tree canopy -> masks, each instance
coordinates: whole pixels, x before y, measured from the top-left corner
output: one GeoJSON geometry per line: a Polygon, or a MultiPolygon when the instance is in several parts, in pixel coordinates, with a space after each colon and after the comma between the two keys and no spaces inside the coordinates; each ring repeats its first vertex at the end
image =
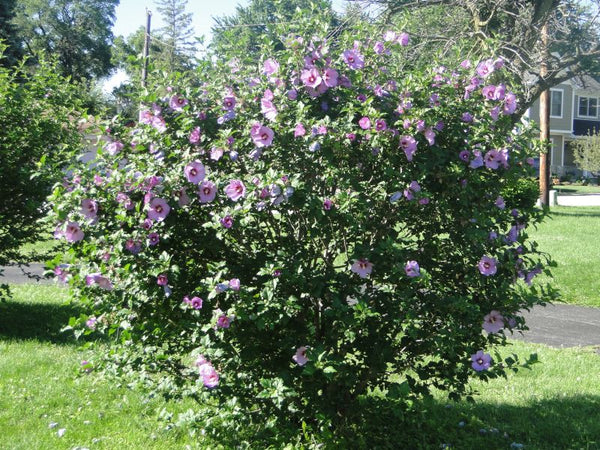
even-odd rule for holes
{"type": "Polygon", "coordinates": [[[408,23],[416,40],[450,51],[457,51],[457,45],[461,46],[460,55],[480,55],[494,50],[503,57],[508,68],[520,80],[523,87],[519,112],[523,113],[543,91],[561,82],[580,75],[597,75],[600,71],[600,61],[599,2],[576,0],[434,0],[369,0],[365,3],[383,5],[387,8],[388,20],[403,20],[408,23]],[[549,40],[547,49],[541,39],[541,27],[548,23],[549,40]],[[547,62],[548,74],[542,77],[539,72],[543,59],[547,62]],[[415,19],[414,12],[420,12],[419,19],[415,19]]]}
{"type": "Polygon", "coordinates": [[[115,20],[115,9],[120,0],[24,0],[19,2],[19,8],[15,10],[15,15],[11,22],[18,35],[23,51],[35,61],[41,51],[56,56],[61,74],[70,77],[74,80],[88,79],[108,75],[113,67],[111,60],[111,47],[113,40],[112,27],[115,20]]]}

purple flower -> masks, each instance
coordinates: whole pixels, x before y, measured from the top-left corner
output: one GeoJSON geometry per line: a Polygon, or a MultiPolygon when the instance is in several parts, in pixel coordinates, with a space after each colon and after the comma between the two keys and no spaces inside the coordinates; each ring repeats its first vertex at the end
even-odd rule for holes
{"type": "Polygon", "coordinates": [[[436,134],[431,128],[427,128],[424,132],[424,135],[430,146],[434,145],[435,144],[435,140],[436,134]]]}
{"type": "Polygon", "coordinates": [[[416,152],[417,144],[416,140],[411,135],[405,135],[400,138],[400,146],[404,151],[408,161],[412,161],[414,153],[416,152]]]}
{"type": "Polygon", "coordinates": [[[459,158],[464,162],[469,162],[470,156],[470,155],[469,151],[465,150],[464,150],[459,153],[459,158]]]}
{"type": "Polygon", "coordinates": [[[496,205],[499,209],[503,209],[505,208],[505,204],[504,200],[502,196],[498,196],[495,202],[495,207],[496,205]]]}
{"type": "Polygon", "coordinates": [[[86,325],[89,329],[93,330],[96,328],[97,318],[94,316],[90,316],[86,321],[86,325]]]}
{"type": "Polygon", "coordinates": [[[305,86],[312,88],[317,88],[322,81],[322,79],[319,73],[314,67],[310,69],[306,69],[302,71],[300,78],[305,86]]]}
{"type": "Polygon", "coordinates": [[[362,129],[367,130],[371,128],[371,122],[369,118],[367,117],[363,117],[358,121],[359,125],[362,129]]]}
{"type": "Polygon", "coordinates": [[[189,300],[189,304],[195,309],[197,310],[202,308],[203,304],[203,300],[199,297],[195,296],[191,299],[189,300]]]}
{"type": "Polygon", "coordinates": [[[125,244],[125,249],[135,255],[141,251],[141,244],[139,241],[135,241],[132,239],[128,239],[125,244]]]}
{"type": "Polygon", "coordinates": [[[164,119],[162,117],[158,116],[154,116],[152,119],[152,127],[156,129],[158,131],[162,133],[162,132],[166,131],[166,123],[164,119]]]}
{"type": "Polygon", "coordinates": [[[216,161],[217,161],[223,156],[224,152],[224,151],[222,148],[212,147],[210,153],[210,159],[216,161]]]}
{"type": "Polygon", "coordinates": [[[366,259],[360,259],[355,261],[351,267],[351,271],[357,274],[362,278],[366,278],[372,271],[374,265],[366,259]]]}
{"type": "Polygon", "coordinates": [[[160,239],[159,233],[153,232],[148,235],[148,243],[150,246],[154,246],[158,244],[160,239]]]}
{"type": "Polygon", "coordinates": [[[199,372],[202,377],[203,383],[205,387],[211,389],[217,386],[219,382],[219,376],[218,374],[210,362],[206,362],[199,365],[199,372]]]}
{"type": "Polygon", "coordinates": [[[81,203],[81,213],[88,218],[92,220],[96,219],[98,210],[98,205],[96,201],[91,199],[84,199],[81,203]]]}
{"type": "Polygon", "coordinates": [[[322,78],[323,83],[328,87],[334,87],[338,85],[338,81],[339,75],[337,71],[331,68],[327,68],[323,73],[322,78]]]}
{"type": "Polygon", "coordinates": [[[90,274],[86,276],[86,285],[89,286],[96,284],[101,288],[105,290],[112,290],[113,288],[112,284],[108,278],[102,275],[99,272],[97,273],[90,274]]]}
{"type": "Polygon", "coordinates": [[[376,54],[382,54],[385,52],[385,48],[383,42],[379,41],[376,41],[373,47],[374,50],[376,54]]]}
{"type": "Polygon", "coordinates": [[[267,147],[271,145],[273,140],[274,134],[273,130],[259,123],[257,123],[251,127],[251,137],[256,147],[267,147]]]}
{"type": "Polygon", "coordinates": [[[244,196],[246,191],[245,186],[240,180],[231,180],[227,187],[224,190],[226,195],[233,201],[237,201],[244,196]]]}
{"type": "Polygon", "coordinates": [[[123,148],[124,147],[122,143],[118,141],[116,141],[109,143],[106,147],[106,149],[108,154],[113,156],[119,153],[123,148]]]}
{"type": "Polygon", "coordinates": [[[189,137],[189,142],[192,144],[197,144],[200,140],[201,134],[201,130],[199,126],[196,126],[192,131],[189,137]]]}
{"type": "Polygon", "coordinates": [[[517,108],[518,104],[515,93],[507,93],[505,97],[505,100],[503,108],[503,114],[508,115],[513,114],[517,108]]]}
{"type": "Polygon", "coordinates": [[[201,184],[197,193],[199,197],[200,203],[210,203],[215,199],[217,191],[216,186],[213,182],[206,180],[201,183],[201,184]]]}
{"type": "Polygon", "coordinates": [[[499,169],[498,168],[501,161],[499,152],[496,150],[490,150],[485,154],[484,158],[485,166],[493,170],[499,169]]]}
{"type": "Polygon", "coordinates": [[[499,106],[496,106],[490,110],[490,117],[491,115],[493,122],[497,121],[499,116],[500,110],[499,106]]]}
{"type": "Polygon", "coordinates": [[[261,111],[266,118],[271,121],[275,120],[277,114],[277,110],[272,102],[273,96],[272,92],[268,89],[267,89],[264,96],[261,100],[261,111]]]}
{"type": "Polygon", "coordinates": [[[494,275],[497,271],[497,259],[487,256],[483,256],[478,264],[478,268],[481,274],[487,276],[494,275]]]}
{"type": "Polygon", "coordinates": [[[297,363],[300,367],[306,364],[309,360],[306,355],[308,349],[304,346],[300,346],[302,347],[297,348],[296,352],[292,357],[293,361],[297,363]]]}
{"type": "Polygon", "coordinates": [[[387,129],[387,125],[385,120],[383,119],[377,119],[375,125],[375,130],[379,132],[387,129]]]}
{"type": "Polygon", "coordinates": [[[168,284],[168,280],[167,275],[163,274],[159,274],[157,278],[157,284],[160,286],[165,286],[168,284]]]}
{"type": "Polygon", "coordinates": [[[327,211],[331,210],[332,206],[333,206],[333,202],[331,199],[327,198],[323,201],[323,209],[327,211]]]}
{"type": "Polygon", "coordinates": [[[174,94],[170,99],[169,104],[170,108],[176,111],[183,111],[183,108],[188,104],[188,100],[181,96],[177,94],[174,94]]]}
{"type": "Polygon", "coordinates": [[[231,111],[235,108],[236,102],[236,98],[230,95],[223,98],[223,103],[222,101],[223,108],[224,110],[231,111]]]}
{"type": "Polygon", "coordinates": [[[155,198],[151,200],[148,212],[148,218],[158,221],[164,220],[169,213],[171,209],[166,200],[159,198],[155,198]]]}
{"type": "Polygon", "coordinates": [[[229,288],[234,291],[239,291],[240,289],[240,280],[236,278],[231,278],[233,279],[229,280],[229,288]]]}
{"type": "Polygon", "coordinates": [[[486,78],[495,70],[494,61],[490,59],[485,60],[479,63],[476,69],[477,74],[482,78],[486,78]]]}
{"type": "Polygon", "coordinates": [[[84,238],[84,234],[77,222],[68,222],[66,228],[64,232],[64,236],[67,241],[71,243],[78,242],[84,238]]]}
{"type": "Polygon", "coordinates": [[[216,324],[218,328],[229,328],[231,323],[230,318],[225,315],[220,315],[217,320],[217,324],[216,324]]]}
{"type": "Polygon", "coordinates": [[[406,275],[412,278],[414,277],[418,277],[422,274],[420,274],[420,269],[419,265],[417,261],[411,260],[406,263],[404,268],[406,275]]]}
{"type": "Polygon", "coordinates": [[[303,125],[302,123],[297,123],[294,132],[294,137],[300,137],[305,135],[306,134],[306,130],[303,125]]]}
{"type": "Polygon", "coordinates": [[[480,350],[475,354],[471,355],[472,364],[472,368],[476,371],[480,372],[489,369],[491,362],[491,356],[488,354],[484,354],[482,350],[480,350]]]}
{"type": "Polygon", "coordinates": [[[343,52],[343,58],[350,68],[354,70],[361,69],[364,67],[364,58],[362,54],[357,50],[353,49],[354,50],[347,50],[343,52]]]}
{"type": "Polygon", "coordinates": [[[268,58],[270,59],[265,60],[263,64],[263,73],[266,75],[271,75],[277,72],[278,72],[280,66],[278,62],[274,59],[272,58],[268,58]]]}
{"type": "Polygon", "coordinates": [[[198,184],[204,180],[206,172],[205,168],[201,162],[196,160],[184,167],[184,173],[188,181],[194,184],[198,184]]]}
{"type": "Polygon", "coordinates": [[[228,229],[232,227],[234,222],[232,217],[229,214],[221,219],[220,220],[221,225],[226,228],[228,229]]]}
{"type": "Polygon", "coordinates": [[[483,166],[484,164],[483,158],[480,151],[476,150],[473,151],[474,159],[470,162],[469,166],[470,168],[475,169],[483,166]]]}
{"type": "Polygon", "coordinates": [[[296,100],[297,98],[297,94],[298,94],[297,90],[293,89],[292,89],[287,92],[287,96],[289,100],[296,100]]]}
{"type": "Polygon", "coordinates": [[[409,44],[410,38],[409,34],[405,32],[403,32],[396,38],[396,42],[397,42],[402,46],[406,46],[409,44]]]}
{"type": "Polygon", "coordinates": [[[493,309],[490,313],[484,316],[483,329],[489,333],[496,333],[500,331],[504,326],[504,319],[500,312],[493,309]]]}
{"type": "Polygon", "coordinates": [[[470,123],[473,122],[473,115],[468,112],[466,112],[462,114],[461,120],[466,123],[470,123]]]}

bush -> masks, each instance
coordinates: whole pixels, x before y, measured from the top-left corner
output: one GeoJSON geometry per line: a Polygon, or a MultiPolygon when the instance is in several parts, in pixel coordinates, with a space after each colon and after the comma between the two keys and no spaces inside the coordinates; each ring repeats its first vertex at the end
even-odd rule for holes
{"type": "Polygon", "coordinates": [[[540,256],[524,229],[542,219],[521,179],[532,175],[528,132],[512,128],[515,97],[500,81],[502,61],[492,59],[451,68],[436,66],[425,73],[401,72],[403,55],[411,50],[405,34],[389,32],[373,41],[373,30],[339,36],[336,42],[321,40],[311,34],[287,38],[285,49],[266,53],[251,65],[238,60],[206,62],[198,74],[200,87],[173,85],[148,95],[138,123],[124,127],[116,119],[106,130],[107,140],[93,166],[78,166],[68,186],[58,185],[51,199],[58,233],[72,246],[56,271],[91,312],[70,322],[78,335],[104,333],[120,343],[106,359],[132,370],[170,395],[195,395],[202,404],[197,416],[208,433],[243,442],[239,429],[252,429],[247,442],[291,442],[304,439],[312,431],[343,443],[343,433],[358,423],[366,397],[381,395],[401,403],[437,387],[456,397],[467,394],[469,376],[496,377],[519,362],[485,353],[486,347],[505,344],[506,334],[526,327],[519,311],[554,295],[548,289],[530,288],[532,278],[541,271],[540,256]]]}
{"type": "MultiPolygon", "coordinates": [[[[43,206],[54,184],[63,175],[59,169],[61,163],[81,147],[81,136],[77,128],[77,120],[82,117],[74,89],[62,78],[56,75],[56,67],[41,60],[39,68],[26,68],[23,64],[13,68],[0,67],[0,164],[0,197],[4,199],[0,204],[0,266],[20,257],[18,250],[22,244],[35,241],[39,233],[38,220],[47,213],[43,206]]],[[[5,48],[0,42],[0,59],[5,48]]]]}

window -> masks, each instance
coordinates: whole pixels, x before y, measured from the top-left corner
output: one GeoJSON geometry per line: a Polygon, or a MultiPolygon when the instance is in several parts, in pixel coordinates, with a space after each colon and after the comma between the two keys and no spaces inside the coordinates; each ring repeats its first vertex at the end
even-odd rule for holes
{"type": "Polygon", "coordinates": [[[550,94],[550,117],[562,118],[563,114],[563,90],[555,90],[551,89],[550,94]]]}
{"type": "Polygon", "coordinates": [[[579,97],[578,112],[579,117],[588,117],[597,118],[597,98],[585,97],[579,97]]]}

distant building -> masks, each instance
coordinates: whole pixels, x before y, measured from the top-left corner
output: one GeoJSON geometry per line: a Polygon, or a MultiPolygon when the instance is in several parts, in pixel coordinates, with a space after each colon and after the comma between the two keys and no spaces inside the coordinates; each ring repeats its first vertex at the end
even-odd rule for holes
{"type": "MultiPolygon", "coordinates": [[[[550,89],[550,137],[552,150],[550,156],[550,170],[553,175],[562,176],[570,175],[581,176],[592,175],[577,168],[574,162],[574,156],[572,143],[576,140],[600,130],[600,83],[591,77],[583,76],[566,81],[550,89]]],[[[539,100],[536,100],[528,111],[527,116],[534,121],[539,124],[539,100]]]]}

